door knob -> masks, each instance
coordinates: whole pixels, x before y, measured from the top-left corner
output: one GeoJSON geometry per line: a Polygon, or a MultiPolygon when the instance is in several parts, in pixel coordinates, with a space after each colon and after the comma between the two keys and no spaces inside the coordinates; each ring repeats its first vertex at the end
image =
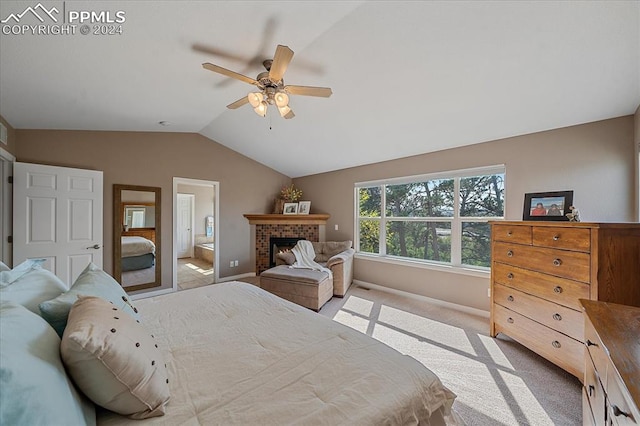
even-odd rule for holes
{"type": "Polygon", "coordinates": [[[99,244],[95,244],[95,245],[85,248],[88,249],[96,249],[96,250],[101,248],[99,244]]]}

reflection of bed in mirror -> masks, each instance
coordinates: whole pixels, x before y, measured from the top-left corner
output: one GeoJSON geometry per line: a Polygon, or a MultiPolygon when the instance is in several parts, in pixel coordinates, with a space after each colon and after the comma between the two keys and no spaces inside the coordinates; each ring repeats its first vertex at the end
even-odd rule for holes
{"type": "Polygon", "coordinates": [[[141,236],[123,236],[121,238],[121,255],[122,283],[123,287],[141,284],[153,281],[155,276],[155,256],[156,248],[154,242],[141,236]]]}
{"type": "Polygon", "coordinates": [[[161,205],[160,188],[143,186],[114,184],[114,257],[114,277],[128,291],[135,291],[161,285],[161,217],[161,205]]]}

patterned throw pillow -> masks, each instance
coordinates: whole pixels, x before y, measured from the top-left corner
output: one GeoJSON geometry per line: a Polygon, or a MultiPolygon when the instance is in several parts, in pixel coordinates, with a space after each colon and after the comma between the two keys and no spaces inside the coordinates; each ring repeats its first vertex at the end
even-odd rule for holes
{"type": "Polygon", "coordinates": [[[153,338],[140,323],[109,302],[98,297],[80,297],[71,309],[60,347],[61,358],[69,374],[82,392],[96,404],[115,412],[136,419],[141,419],[165,415],[165,406],[170,398],[167,371],[161,352],[153,338]]]}

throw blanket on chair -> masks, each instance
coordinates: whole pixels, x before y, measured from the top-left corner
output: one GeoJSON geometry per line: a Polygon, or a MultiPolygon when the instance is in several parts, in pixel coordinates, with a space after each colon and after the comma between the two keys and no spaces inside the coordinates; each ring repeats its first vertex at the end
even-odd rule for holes
{"type": "Polygon", "coordinates": [[[312,243],[307,240],[299,240],[291,251],[294,253],[296,260],[294,264],[289,267],[294,268],[299,268],[317,270],[326,272],[329,276],[329,278],[332,282],[333,279],[331,270],[315,262],[315,254],[312,243]]]}

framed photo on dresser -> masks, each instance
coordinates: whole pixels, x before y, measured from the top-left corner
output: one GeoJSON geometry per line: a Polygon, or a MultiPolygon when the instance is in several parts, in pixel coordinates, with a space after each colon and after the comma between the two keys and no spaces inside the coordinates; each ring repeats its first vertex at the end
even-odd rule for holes
{"type": "Polygon", "coordinates": [[[573,203],[573,191],[558,191],[556,192],[526,193],[524,203],[523,220],[544,221],[569,221],[568,214],[573,203]]]}

